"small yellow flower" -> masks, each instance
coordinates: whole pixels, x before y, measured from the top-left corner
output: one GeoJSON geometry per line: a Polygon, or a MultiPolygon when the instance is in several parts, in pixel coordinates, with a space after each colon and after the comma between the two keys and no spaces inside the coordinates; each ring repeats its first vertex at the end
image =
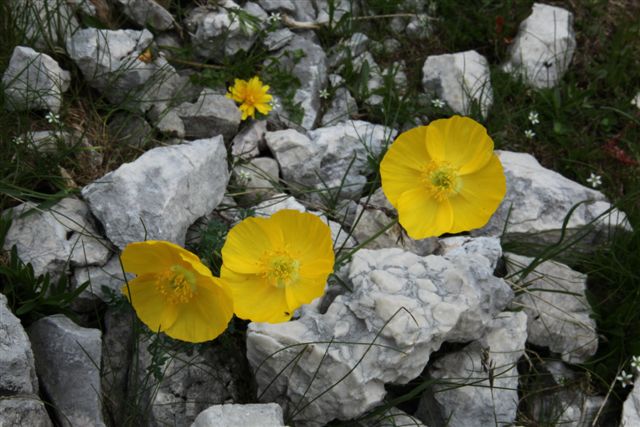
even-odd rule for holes
{"type": "Polygon", "coordinates": [[[296,309],[323,294],[328,275],[333,271],[334,259],[330,228],[314,215],[293,210],[281,210],[269,218],[247,218],[230,230],[222,250],[222,258],[221,279],[233,297],[235,313],[238,317],[254,321],[275,323],[289,320],[296,309]]]}
{"type": "Polygon", "coordinates": [[[448,119],[436,120],[428,125],[415,128],[401,134],[389,148],[380,165],[380,169],[383,191],[390,202],[398,211],[399,221],[411,238],[418,239],[450,233],[466,231],[484,226],[498,207],[506,192],[506,181],[500,160],[493,152],[494,143],[482,125],[466,117],[454,116],[448,119]]]}
{"type": "Polygon", "coordinates": [[[121,290],[130,301],[141,321],[153,331],[161,331],[173,338],[189,342],[201,342],[214,339],[224,331],[233,314],[233,303],[227,292],[220,284],[220,280],[214,277],[208,268],[192,253],[172,243],[164,241],[147,241],[132,243],[126,246],[121,255],[121,260],[125,271],[138,275],[121,290]]]}
{"type": "Polygon", "coordinates": [[[231,99],[240,104],[239,107],[242,113],[242,120],[246,120],[249,117],[255,118],[255,110],[263,114],[268,114],[272,107],[270,103],[273,96],[267,93],[271,86],[265,85],[260,81],[259,77],[255,76],[248,81],[236,79],[234,84],[226,95],[226,97],[231,99]]]}

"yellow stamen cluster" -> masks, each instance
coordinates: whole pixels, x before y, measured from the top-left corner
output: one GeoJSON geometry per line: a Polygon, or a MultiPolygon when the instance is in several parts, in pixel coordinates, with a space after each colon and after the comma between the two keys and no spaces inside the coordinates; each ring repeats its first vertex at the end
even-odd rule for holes
{"type": "Polygon", "coordinates": [[[166,301],[172,304],[182,304],[190,302],[195,295],[196,285],[196,280],[194,274],[190,271],[179,265],[174,265],[168,270],[161,273],[159,279],[156,283],[159,292],[165,297],[166,301]]]}
{"type": "Polygon", "coordinates": [[[271,251],[264,256],[261,261],[263,268],[263,276],[275,287],[280,288],[295,283],[299,277],[299,261],[295,259],[286,251],[279,250],[277,251],[271,251]]]}
{"type": "Polygon", "coordinates": [[[421,180],[431,195],[437,200],[441,202],[448,198],[452,193],[456,193],[460,191],[461,183],[457,170],[447,162],[438,162],[432,161],[424,167],[421,176],[421,180]]]}

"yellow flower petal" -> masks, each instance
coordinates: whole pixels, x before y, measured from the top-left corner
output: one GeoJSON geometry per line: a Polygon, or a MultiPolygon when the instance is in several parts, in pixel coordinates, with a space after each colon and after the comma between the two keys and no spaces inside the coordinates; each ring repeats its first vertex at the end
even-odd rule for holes
{"type": "Polygon", "coordinates": [[[234,85],[230,87],[227,96],[231,98],[239,104],[239,108],[242,113],[242,120],[245,120],[249,117],[255,118],[255,114],[256,110],[263,114],[267,114],[272,108],[270,102],[272,99],[272,95],[268,94],[269,86],[264,84],[260,81],[259,77],[256,76],[247,81],[239,79],[235,79],[234,85]]]}
{"type": "Polygon", "coordinates": [[[402,193],[415,187],[420,178],[424,166],[431,160],[426,148],[426,126],[422,126],[410,130],[401,134],[390,146],[380,165],[380,171],[382,182],[382,188],[385,195],[393,206],[397,208],[398,200],[402,193]]]}
{"type": "Polygon", "coordinates": [[[158,292],[157,285],[157,275],[153,274],[146,274],[137,277],[131,280],[122,287],[122,291],[125,296],[129,300],[141,321],[153,332],[161,331],[173,325],[177,318],[177,310],[175,306],[168,304],[162,294],[158,292]]]}
{"type": "Polygon", "coordinates": [[[451,206],[448,200],[440,202],[430,196],[427,192],[420,188],[406,191],[400,198],[398,205],[399,220],[400,224],[404,227],[410,237],[414,239],[423,239],[429,237],[438,236],[448,232],[453,224],[453,214],[451,206]]]}
{"type": "Polygon", "coordinates": [[[167,241],[159,241],[149,240],[142,242],[136,242],[128,244],[122,252],[120,257],[125,271],[138,275],[157,272],[159,266],[176,264],[182,259],[178,256],[182,251],[187,252],[179,246],[167,241]]]}
{"type": "Polygon", "coordinates": [[[440,162],[448,162],[457,169],[460,175],[472,173],[483,167],[491,157],[494,145],[492,140],[488,135],[485,127],[467,117],[455,116],[447,119],[436,120],[429,124],[426,137],[427,149],[433,160],[440,162]]]}
{"type": "Polygon", "coordinates": [[[235,226],[228,232],[226,240],[221,252],[224,264],[227,268],[235,272],[240,273],[252,274],[260,272],[260,266],[259,261],[263,254],[275,246],[283,246],[283,241],[282,234],[277,230],[265,224],[266,218],[247,218],[235,226]]]}
{"type": "Polygon", "coordinates": [[[326,286],[326,274],[325,276],[314,278],[309,278],[303,277],[296,283],[285,288],[285,293],[286,303],[292,312],[297,308],[304,304],[308,304],[323,294],[326,286]]]}

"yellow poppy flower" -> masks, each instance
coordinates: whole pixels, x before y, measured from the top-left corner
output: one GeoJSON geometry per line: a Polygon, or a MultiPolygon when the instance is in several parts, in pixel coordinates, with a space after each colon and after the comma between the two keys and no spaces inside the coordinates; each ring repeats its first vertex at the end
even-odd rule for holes
{"type": "Polygon", "coordinates": [[[220,282],[200,260],[196,255],[172,243],[164,241],[147,241],[132,243],[126,246],[121,255],[121,260],[125,271],[138,275],[121,289],[131,303],[141,321],[153,331],[161,331],[173,338],[190,342],[201,342],[211,340],[221,334],[225,329],[233,314],[232,300],[220,282]]]}
{"type": "Polygon", "coordinates": [[[466,231],[484,226],[498,207],[506,192],[506,182],[500,159],[493,153],[494,143],[483,126],[468,117],[454,116],[448,119],[435,120],[427,126],[417,127],[401,134],[389,148],[380,165],[382,189],[389,201],[398,211],[399,221],[411,238],[418,239],[466,231]]]}
{"type": "Polygon", "coordinates": [[[238,108],[242,111],[242,121],[250,117],[255,118],[255,112],[256,110],[263,114],[268,114],[272,107],[270,103],[273,96],[267,93],[270,86],[261,84],[260,78],[256,76],[247,81],[236,78],[234,84],[226,95],[226,97],[231,99],[240,104],[238,108]]]}
{"type": "Polygon", "coordinates": [[[281,210],[269,218],[247,218],[230,230],[222,250],[222,259],[221,278],[231,294],[234,302],[234,311],[238,317],[258,322],[282,322],[290,319],[294,311],[302,305],[310,302],[323,294],[328,275],[333,271],[334,259],[330,229],[317,216],[293,210],[281,210]]]}

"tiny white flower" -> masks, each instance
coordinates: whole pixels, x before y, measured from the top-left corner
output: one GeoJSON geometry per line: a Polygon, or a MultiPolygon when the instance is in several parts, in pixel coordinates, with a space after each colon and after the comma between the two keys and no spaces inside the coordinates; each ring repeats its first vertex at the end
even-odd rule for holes
{"type": "Polygon", "coordinates": [[[445,104],[446,103],[442,100],[438,98],[436,98],[430,101],[433,106],[434,107],[439,109],[444,108],[445,104]]]}
{"type": "Polygon", "coordinates": [[[271,106],[274,111],[279,111],[281,108],[281,104],[278,98],[277,97],[273,97],[272,101],[270,102],[271,106]]]}
{"type": "Polygon", "coordinates": [[[328,90],[327,89],[323,89],[319,91],[319,97],[326,100],[327,99],[328,99],[330,95],[328,90]]]}
{"type": "Polygon", "coordinates": [[[528,116],[528,118],[531,124],[534,125],[539,124],[539,116],[537,112],[535,111],[531,111],[528,116]]]}
{"type": "Polygon", "coordinates": [[[631,366],[636,372],[640,373],[640,356],[632,356],[631,366]]]}
{"type": "Polygon", "coordinates": [[[268,22],[272,24],[277,23],[281,21],[281,14],[279,13],[273,13],[267,18],[268,20],[268,22]]]}
{"type": "Polygon", "coordinates": [[[596,188],[602,184],[602,180],[600,176],[593,173],[591,173],[589,178],[586,181],[594,188],[596,188]]]}
{"type": "Polygon", "coordinates": [[[633,384],[633,377],[631,374],[627,374],[623,369],[620,374],[616,378],[621,384],[623,388],[627,388],[625,387],[633,384]]]}
{"type": "Polygon", "coordinates": [[[12,142],[16,145],[20,145],[25,143],[25,139],[21,136],[15,136],[12,140],[12,142]]]}
{"type": "Polygon", "coordinates": [[[535,136],[536,135],[534,131],[530,129],[528,129],[524,131],[524,134],[527,139],[533,139],[535,136]]]}
{"type": "Polygon", "coordinates": [[[51,112],[48,112],[45,117],[48,123],[57,125],[60,124],[60,119],[59,115],[55,114],[51,112]]]}
{"type": "Polygon", "coordinates": [[[251,179],[251,175],[248,171],[242,170],[237,173],[237,177],[240,185],[247,185],[251,179]]]}

